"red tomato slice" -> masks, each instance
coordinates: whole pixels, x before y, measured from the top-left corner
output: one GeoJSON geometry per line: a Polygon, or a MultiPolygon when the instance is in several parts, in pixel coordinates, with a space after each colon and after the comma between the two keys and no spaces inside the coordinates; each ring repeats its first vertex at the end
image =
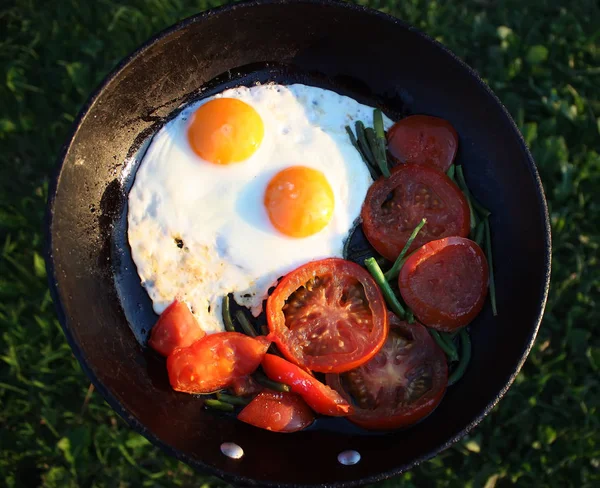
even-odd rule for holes
{"type": "Polygon", "coordinates": [[[406,427],[415,423],[430,414],[441,401],[447,386],[448,372],[445,354],[435,343],[424,326],[417,323],[411,324],[401,321],[390,313],[390,333],[384,346],[372,360],[356,369],[342,374],[328,374],[326,378],[327,384],[337,391],[354,406],[354,414],[348,417],[350,421],[367,429],[384,430],[406,427]]]}
{"type": "Polygon", "coordinates": [[[453,126],[446,120],[435,117],[423,115],[413,115],[396,122],[390,129],[387,134],[388,150],[394,159],[402,163],[406,162],[431,166],[441,171],[446,172],[454,160],[458,145],[458,135],[453,126]]]}
{"type": "Polygon", "coordinates": [[[361,213],[363,230],[369,242],[382,256],[391,261],[395,260],[406,243],[411,233],[424,217],[428,220],[410,247],[409,252],[432,240],[454,235],[467,236],[470,230],[470,217],[468,203],[459,188],[443,173],[427,166],[412,164],[404,164],[394,168],[389,178],[379,178],[369,189],[361,213]]]}
{"type": "Polygon", "coordinates": [[[254,395],[262,391],[263,387],[255,381],[250,375],[239,378],[236,378],[231,382],[230,389],[234,395],[242,397],[247,396],[254,395]]]}
{"type": "Polygon", "coordinates": [[[460,237],[449,237],[430,242],[419,249],[407,259],[400,272],[398,284],[401,294],[406,303],[422,323],[437,330],[450,332],[471,322],[479,313],[483,307],[487,293],[489,273],[487,260],[481,248],[473,241],[460,237]]]}
{"type": "Polygon", "coordinates": [[[177,391],[192,393],[209,393],[230,386],[233,381],[251,373],[259,366],[270,344],[269,340],[262,336],[254,338],[235,332],[223,332],[210,335],[188,347],[175,350],[167,359],[167,367],[171,386],[177,391]]]}
{"type": "Polygon", "coordinates": [[[282,432],[287,433],[299,431],[314,423],[315,417],[312,411],[301,397],[293,393],[276,392],[267,389],[256,396],[239,414],[237,418],[242,421],[260,428],[276,432],[282,432]]]}
{"type": "Polygon", "coordinates": [[[370,359],[382,346],[387,334],[387,323],[385,302],[377,285],[369,273],[357,264],[337,258],[331,258],[305,264],[285,276],[267,300],[266,313],[272,338],[286,358],[298,365],[317,372],[341,372],[354,368],[370,359]]]}
{"type": "Polygon", "coordinates": [[[280,357],[270,354],[266,354],[262,362],[262,366],[265,373],[272,380],[289,385],[294,393],[301,395],[304,400],[315,412],[331,416],[344,416],[351,413],[351,407],[349,403],[336,392],[299,367],[280,357]]]}
{"type": "Polygon", "coordinates": [[[177,348],[185,347],[189,346],[206,335],[185,303],[176,300],[165,309],[152,329],[149,341],[149,345],[160,354],[166,357],[177,348]]]}

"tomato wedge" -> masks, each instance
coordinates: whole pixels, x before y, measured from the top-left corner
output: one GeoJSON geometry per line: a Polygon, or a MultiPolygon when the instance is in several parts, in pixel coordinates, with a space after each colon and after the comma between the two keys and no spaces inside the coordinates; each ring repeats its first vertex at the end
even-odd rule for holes
{"type": "Polygon", "coordinates": [[[187,347],[206,335],[185,303],[176,300],[165,309],[152,329],[148,345],[165,357],[173,352],[176,348],[187,347]]]}
{"type": "Polygon", "coordinates": [[[237,418],[244,422],[260,428],[276,432],[292,433],[304,429],[313,423],[315,419],[313,412],[302,398],[294,393],[276,392],[269,390],[265,390],[259,394],[238,414],[237,418]]]}
{"type": "Polygon", "coordinates": [[[437,330],[450,332],[471,322],[479,313],[483,307],[487,293],[489,276],[488,263],[482,250],[474,241],[460,237],[449,237],[430,242],[419,249],[407,259],[400,272],[398,283],[401,294],[406,303],[422,323],[437,330]]]}
{"type": "Polygon", "coordinates": [[[441,171],[446,172],[454,160],[458,146],[458,135],[453,126],[446,120],[435,117],[423,115],[413,115],[396,122],[389,130],[387,134],[388,151],[394,159],[402,163],[406,162],[431,166],[441,171]]]}
{"type": "Polygon", "coordinates": [[[367,361],[381,348],[387,335],[387,323],[385,303],[378,286],[368,272],[357,264],[339,258],[330,258],[305,264],[285,276],[268,299],[266,309],[270,335],[284,356],[295,364],[317,372],[343,372],[358,366],[367,361]]]}
{"type": "Polygon", "coordinates": [[[411,324],[401,321],[394,315],[390,313],[390,333],[384,346],[372,360],[356,369],[342,374],[326,374],[327,384],[337,391],[354,406],[354,414],[348,417],[350,421],[366,429],[383,430],[402,428],[413,424],[430,414],[441,401],[447,386],[448,372],[445,354],[435,343],[423,325],[417,323],[411,324]]]}
{"type": "Polygon", "coordinates": [[[266,354],[262,362],[262,367],[266,375],[271,379],[289,385],[294,393],[301,395],[304,400],[315,412],[331,416],[345,416],[352,412],[350,404],[335,391],[324,384],[308,373],[297,366],[282,358],[271,354],[266,354]]]}
{"type": "Polygon", "coordinates": [[[229,388],[235,396],[239,396],[242,397],[247,396],[254,395],[262,391],[263,387],[254,380],[252,376],[249,375],[233,379],[229,388]]]}
{"type": "Polygon", "coordinates": [[[363,230],[369,242],[382,256],[391,261],[395,260],[406,243],[411,233],[424,217],[428,222],[419,233],[410,248],[409,252],[432,240],[454,235],[466,237],[470,230],[470,217],[468,203],[459,188],[443,173],[430,167],[416,164],[404,164],[394,168],[389,178],[380,177],[369,189],[361,213],[363,230]]]}
{"type": "Polygon", "coordinates": [[[172,387],[177,391],[192,393],[209,393],[230,386],[234,380],[252,373],[260,364],[270,344],[269,340],[261,336],[254,338],[235,332],[223,332],[206,336],[189,347],[177,349],[167,358],[167,366],[169,378],[172,387]]]}

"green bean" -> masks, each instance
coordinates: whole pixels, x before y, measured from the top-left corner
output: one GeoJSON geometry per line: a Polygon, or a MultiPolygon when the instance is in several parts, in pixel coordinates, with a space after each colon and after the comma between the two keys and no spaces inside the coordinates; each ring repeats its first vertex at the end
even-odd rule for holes
{"type": "Polygon", "coordinates": [[[234,407],[232,404],[213,399],[208,399],[204,400],[204,405],[211,408],[227,412],[232,412],[234,411],[234,407]]]}
{"type": "Polygon", "coordinates": [[[376,137],[377,145],[379,153],[381,158],[381,162],[386,171],[384,171],[382,167],[382,173],[388,178],[390,174],[387,160],[386,147],[386,142],[383,119],[383,115],[381,109],[375,109],[373,115],[373,124],[376,137]]]}
{"type": "Polygon", "coordinates": [[[471,202],[473,206],[476,211],[480,216],[483,219],[491,215],[491,212],[483,206],[471,195],[471,202]]]}
{"type": "Polygon", "coordinates": [[[455,172],[456,170],[456,180],[459,187],[463,193],[467,201],[469,209],[470,215],[470,227],[472,232],[476,228],[477,224],[477,216],[475,212],[473,207],[471,194],[466,183],[464,176],[462,165],[456,165],[455,172]]]}
{"type": "Polygon", "coordinates": [[[385,273],[385,277],[387,281],[391,281],[397,277],[403,265],[405,260],[404,258],[408,250],[419,232],[427,222],[426,218],[422,218],[420,222],[415,228],[409,237],[405,245],[391,268],[385,273]]]}
{"type": "Polygon", "coordinates": [[[373,128],[366,128],[365,133],[367,140],[371,148],[377,166],[383,175],[387,178],[390,174],[387,162],[387,158],[384,152],[382,153],[377,136],[373,128]]]}
{"type": "Polygon", "coordinates": [[[269,334],[269,330],[267,326],[263,325],[262,325],[260,329],[261,330],[261,334],[265,336],[269,334]]]}
{"type": "Polygon", "coordinates": [[[236,318],[240,324],[243,330],[248,336],[252,337],[256,337],[257,335],[256,331],[242,310],[238,310],[236,313],[236,318]]]}
{"type": "Polygon", "coordinates": [[[453,164],[452,163],[446,173],[449,178],[453,181],[455,181],[455,165],[453,164]]]}
{"type": "Polygon", "coordinates": [[[492,307],[493,315],[498,316],[495,290],[494,269],[493,264],[493,260],[490,225],[487,217],[484,222],[485,228],[485,241],[486,255],[488,263],[489,271],[489,286],[490,298],[492,307]]]}
{"type": "Polygon", "coordinates": [[[226,331],[232,332],[236,331],[234,326],[231,315],[230,310],[229,296],[225,295],[222,300],[222,317],[226,331]]]}
{"type": "Polygon", "coordinates": [[[368,126],[365,130],[365,136],[371,150],[374,158],[375,164],[379,171],[383,173],[381,166],[381,161],[379,149],[376,135],[374,129],[368,126]]]}
{"type": "Polygon", "coordinates": [[[460,332],[461,356],[458,365],[450,376],[448,380],[448,386],[455,384],[463,375],[470,361],[471,355],[471,343],[469,335],[466,329],[464,327],[460,332]]]}
{"type": "Polygon", "coordinates": [[[230,395],[224,393],[218,392],[216,395],[218,400],[228,404],[244,406],[250,403],[251,399],[244,398],[236,396],[230,395]]]}
{"type": "Polygon", "coordinates": [[[372,257],[365,260],[364,263],[367,268],[379,286],[389,307],[399,318],[404,319],[406,316],[406,312],[388,283],[375,258],[372,257]]]}
{"type": "Polygon", "coordinates": [[[458,361],[458,354],[455,346],[451,340],[446,340],[437,330],[430,329],[430,333],[435,341],[446,354],[451,362],[458,361]]]}
{"type": "Polygon", "coordinates": [[[378,179],[379,175],[375,169],[369,161],[366,156],[360,148],[357,140],[354,134],[349,126],[345,126],[346,130],[348,134],[352,144],[361,156],[373,179],[374,180],[378,179]]]}
{"type": "Polygon", "coordinates": [[[408,308],[406,321],[410,324],[414,324],[415,322],[415,318],[413,313],[411,309],[409,309],[408,308]]]}
{"type": "Polygon", "coordinates": [[[349,126],[345,126],[345,129],[349,137],[352,144],[361,154],[362,156],[362,152],[358,144],[358,142],[352,130],[349,126]]]}
{"type": "Polygon", "coordinates": [[[256,371],[254,374],[254,379],[260,384],[275,391],[282,392],[290,392],[291,390],[290,386],[283,383],[277,382],[270,379],[260,371],[256,371]]]}
{"type": "Polygon", "coordinates": [[[365,131],[366,138],[370,145],[378,168],[381,173],[386,177],[388,177],[390,173],[388,168],[386,156],[382,154],[380,150],[378,141],[374,129],[370,128],[366,128],[365,131]]]}
{"type": "Polygon", "coordinates": [[[357,121],[355,124],[355,128],[358,141],[360,147],[370,163],[373,168],[377,168],[377,165],[375,157],[372,152],[367,140],[364,125],[362,121],[357,121]]]}
{"type": "Polygon", "coordinates": [[[481,248],[483,242],[485,226],[485,221],[487,221],[487,216],[485,219],[479,222],[476,229],[475,228],[474,237],[475,235],[474,240],[481,248]]]}

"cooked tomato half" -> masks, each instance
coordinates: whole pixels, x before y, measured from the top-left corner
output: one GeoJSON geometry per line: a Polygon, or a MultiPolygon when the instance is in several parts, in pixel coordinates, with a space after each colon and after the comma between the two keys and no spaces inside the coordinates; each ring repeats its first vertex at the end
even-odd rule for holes
{"type": "Polygon", "coordinates": [[[419,249],[407,259],[400,272],[398,284],[401,294],[406,303],[422,323],[437,330],[450,332],[471,322],[483,307],[487,292],[489,276],[488,264],[482,249],[473,241],[460,237],[450,237],[430,242],[419,249]]]}
{"type": "Polygon", "coordinates": [[[239,414],[237,418],[242,421],[260,428],[276,432],[283,432],[287,433],[299,431],[307,427],[313,423],[315,419],[314,413],[312,411],[303,399],[295,393],[277,392],[266,390],[256,396],[239,414]]]}
{"type": "Polygon", "coordinates": [[[458,135],[453,126],[446,120],[435,117],[423,115],[413,115],[396,122],[389,130],[387,134],[388,151],[394,159],[402,163],[406,162],[431,166],[446,172],[454,160],[458,146],[458,135]]]}
{"type": "Polygon", "coordinates": [[[223,332],[210,335],[188,347],[177,349],[167,358],[167,367],[171,386],[178,391],[190,393],[209,393],[230,386],[234,380],[252,373],[260,364],[270,344],[265,337],[261,336],[254,338],[235,332],[223,332]]]}
{"type": "Polygon", "coordinates": [[[387,324],[385,302],[377,285],[369,273],[359,265],[342,259],[330,258],[305,264],[285,276],[268,299],[266,309],[270,335],[284,356],[293,362],[305,368],[319,372],[342,372],[354,368],[370,359],[381,347],[387,335],[387,324]]]}
{"type": "Polygon", "coordinates": [[[369,242],[382,256],[391,261],[395,260],[406,243],[411,233],[423,218],[428,219],[426,225],[422,228],[410,248],[409,252],[432,240],[454,235],[467,236],[470,230],[470,219],[468,203],[457,185],[442,172],[427,166],[412,164],[403,164],[394,168],[389,178],[380,177],[369,189],[361,213],[363,230],[369,242]]]}
{"type": "Polygon", "coordinates": [[[189,346],[206,335],[185,303],[176,300],[165,309],[152,329],[150,338],[148,344],[161,355],[167,356],[177,348],[185,347],[189,346]]]}
{"type": "Polygon", "coordinates": [[[384,430],[405,427],[417,422],[431,413],[440,402],[446,389],[448,377],[448,372],[445,354],[435,343],[424,326],[417,323],[411,324],[401,321],[390,313],[390,333],[384,346],[372,360],[353,370],[342,374],[328,374],[326,378],[327,384],[337,391],[354,406],[354,414],[348,417],[350,421],[367,429],[384,430]]]}
{"type": "Polygon", "coordinates": [[[252,376],[249,375],[233,379],[229,388],[235,396],[239,396],[242,397],[247,396],[254,395],[262,391],[263,387],[254,380],[252,376]]]}
{"type": "Polygon", "coordinates": [[[289,385],[294,393],[301,395],[304,400],[315,412],[331,416],[345,416],[352,412],[350,404],[335,391],[304,370],[280,357],[270,354],[266,354],[262,362],[262,367],[266,375],[271,379],[289,385]]]}

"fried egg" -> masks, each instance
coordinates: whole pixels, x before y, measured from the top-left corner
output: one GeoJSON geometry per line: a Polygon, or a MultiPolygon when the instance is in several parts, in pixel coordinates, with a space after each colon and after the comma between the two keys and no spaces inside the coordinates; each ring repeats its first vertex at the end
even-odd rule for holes
{"type": "MultiPolygon", "coordinates": [[[[344,127],[360,119],[370,125],[374,109],[331,91],[299,84],[287,86],[268,84],[230,89],[187,106],[155,135],[140,163],[128,199],[128,240],[141,282],[151,299],[156,313],[160,313],[176,298],[186,303],[207,334],[223,330],[221,302],[223,296],[231,292],[236,302],[249,308],[255,316],[259,315],[270,288],[282,276],[306,262],[327,257],[341,257],[345,240],[358,216],[368,188],[372,182],[368,169],[349,139],[344,127]]],[[[392,122],[384,116],[385,128],[392,122]]]]}

